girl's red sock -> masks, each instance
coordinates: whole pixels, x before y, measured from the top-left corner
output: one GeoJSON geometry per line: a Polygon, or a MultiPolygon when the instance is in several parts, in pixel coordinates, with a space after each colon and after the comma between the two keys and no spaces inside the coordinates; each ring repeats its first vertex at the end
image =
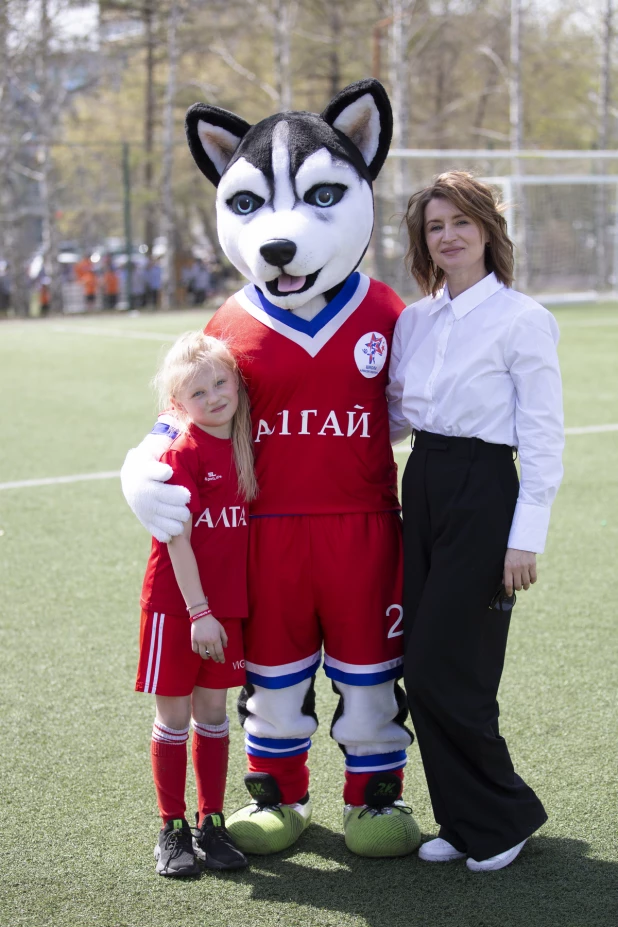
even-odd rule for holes
{"type": "Polygon", "coordinates": [[[151,761],[159,811],[164,824],[170,820],[184,818],[186,813],[185,794],[187,759],[187,744],[189,728],[178,730],[170,728],[155,718],[151,744],[151,761]]]}
{"type": "Polygon", "coordinates": [[[205,724],[193,720],[194,733],[192,743],[192,755],[197,787],[199,818],[200,825],[207,814],[220,813],[223,809],[227,775],[229,747],[229,721],[226,717],[226,721],[219,725],[205,724]]]}

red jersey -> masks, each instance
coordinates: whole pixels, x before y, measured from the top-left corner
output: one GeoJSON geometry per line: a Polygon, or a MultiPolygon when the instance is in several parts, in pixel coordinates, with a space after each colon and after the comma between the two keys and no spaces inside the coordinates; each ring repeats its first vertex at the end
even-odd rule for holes
{"type": "Polygon", "coordinates": [[[386,394],[389,357],[393,331],[404,304],[390,288],[359,273],[352,274],[336,297],[310,322],[272,305],[252,284],[246,287],[221,306],[207,327],[208,334],[224,338],[236,354],[250,393],[259,495],[250,508],[253,515],[285,515],[362,513],[398,510],[396,468],[390,443],[386,394]]]}
{"type": "MultiPolygon", "coordinates": [[[[192,514],[191,544],[197,561],[202,587],[216,618],[244,618],[248,616],[247,591],[248,515],[245,503],[239,492],[231,439],[216,438],[192,424],[188,430],[176,438],[160,460],[173,468],[173,474],[168,483],[185,486],[192,493],[188,508],[192,514]]],[[[186,604],[176,580],[167,545],[153,539],[140,600],[143,609],[173,615],[186,615],[186,604]]]]}

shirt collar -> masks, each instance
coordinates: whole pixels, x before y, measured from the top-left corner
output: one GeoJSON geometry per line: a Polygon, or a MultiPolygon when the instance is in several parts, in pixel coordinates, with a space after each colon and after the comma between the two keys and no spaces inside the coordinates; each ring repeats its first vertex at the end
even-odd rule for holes
{"type": "Polygon", "coordinates": [[[495,293],[505,286],[498,280],[493,272],[486,276],[476,284],[463,292],[451,300],[447,284],[436,297],[434,305],[430,311],[430,316],[449,303],[457,320],[463,317],[495,293]]]}

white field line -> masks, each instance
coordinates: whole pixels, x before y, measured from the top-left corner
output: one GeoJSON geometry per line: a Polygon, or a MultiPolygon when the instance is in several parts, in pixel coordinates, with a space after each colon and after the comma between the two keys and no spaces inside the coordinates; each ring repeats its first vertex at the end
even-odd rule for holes
{"type": "Polygon", "coordinates": [[[86,481],[101,480],[119,478],[121,472],[117,471],[105,471],[103,472],[72,475],[37,479],[0,483],[0,490],[17,489],[60,484],[66,484],[86,481]]]}
{"type": "MultiPolygon", "coordinates": [[[[0,483],[0,490],[18,489],[61,484],[68,484],[85,481],[102,480],[119,478],[120,471],[104,471],[102,472],[36,479],[0,483]]],[[[566,428],[565,435],[575,435],[618,432],[618,423],[611,424],[566,428]]],[[[394,453],[407,453],[409,449],[409,442],[405,441],[393,446],[394,453]]]]}
{"type": "MultiPolygon", "coordinates": [[[[152,331],[122,330],[123,329],[90,326],[68,325],[54,323],[47,326],[46,330],[61,333],[104,336],[130,339],[164,341],[173,340],[178,336],[174,333],[164,333],[152,331]]],[[[618,318],[593,318],[583,319],[565,319],[559,321],[560,328],[567,327],[585,328],[612,327],[618,326],[618,318]]]]}
{"type": "Polygon", "coordinates": [[[141,340],[170,341],[175,339],[177,335],[173,333],[164,333],[145,331],[122,330],[113,328],[84,326],[85,327],[57,324],[52,324],[45,330],[50,330],[55,332],[82,335],[92,335],[114,337],[141,340]]]}
{"type": "Polygon", "coordinates": [[[603,425],[599,425],[565,428],[565,435],[573,435],[590,434],[610,432],[618,431],[618,424],[607,424],[603,425]]]}
{"type": "Polygon", "coordinates": [[[587,328],[604,327],[609,327],[618,326],[618,318],[603,319],[601,318],[593,318],[589,319],[566,319],[562,320],[558,319],[558,322],[560,329],[567,327],[587,328]]]}
{"type": "MultiPolygon", "coordinates": [[[[163,342],[172,341],[176,338],[178,333],[166,333],[146,330],[142,331],[103,326],[91,326],[77,322],[77,324],[47,323],[44,330],[60,333],[78,335],[87,335],[163,342]]],[[[566,319],[559,320],[560,328],[585,328],[614,327],[618,326],[618,318],[594,318],[566,319]]]]}

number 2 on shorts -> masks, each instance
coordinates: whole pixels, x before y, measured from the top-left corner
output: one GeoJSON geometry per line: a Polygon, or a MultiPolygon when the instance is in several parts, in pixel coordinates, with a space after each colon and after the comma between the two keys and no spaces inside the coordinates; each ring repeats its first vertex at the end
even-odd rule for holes
{"type": "Polygon", "coordinates": [[[387,638],[394,638],[403,635],[403,630],[399,630],[400,625],[402,624],[403,614],[402,606],[394,604],[388,607],[386,611],[386,616],[389,617],[394,610],[397,614],[397,617],[394,623],[390,628],[387,635],[387,638]]]}

